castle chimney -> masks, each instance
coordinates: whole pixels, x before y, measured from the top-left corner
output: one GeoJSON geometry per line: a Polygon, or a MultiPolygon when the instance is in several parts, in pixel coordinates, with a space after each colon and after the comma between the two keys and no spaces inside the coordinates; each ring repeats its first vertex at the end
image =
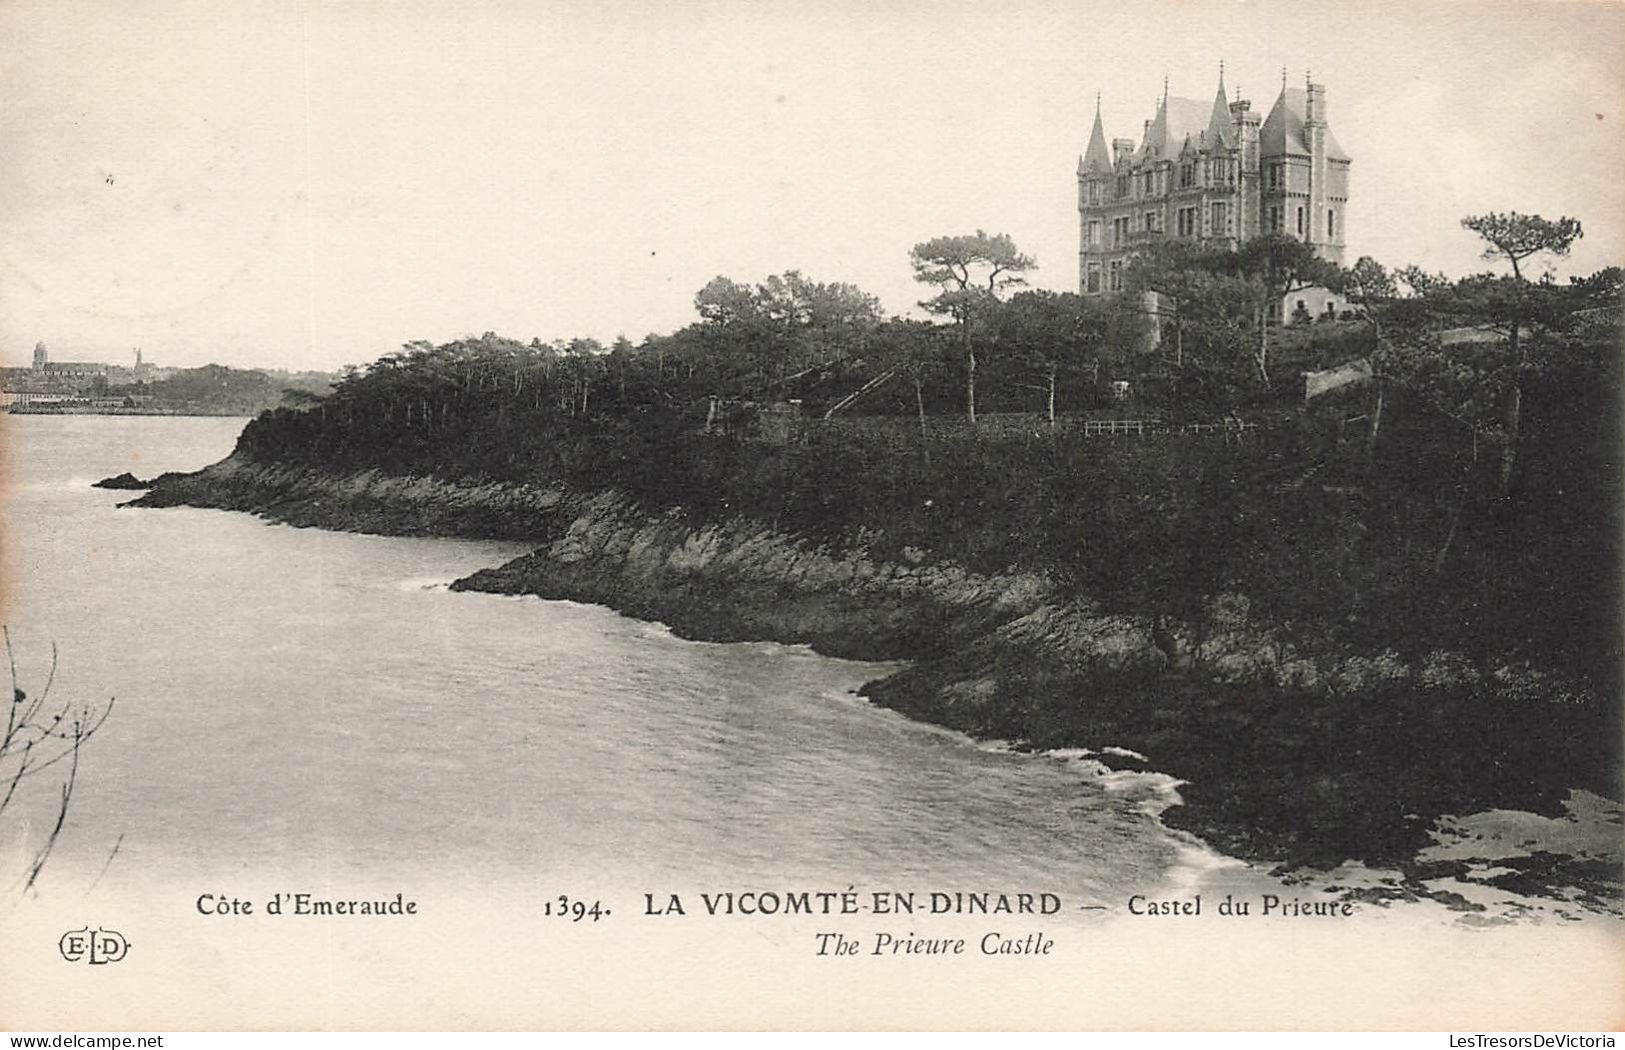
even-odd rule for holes
{"type": "Polygon", "coordinates": [[[1307,83],[1305,110],[1305,122],[1323,124],[1327,123],[1326,112],[1325,90],[1324,85],[1311,82],[1307,83]]]}
{"type": "Polygon", "coordinates": [[[1133,140],[1124,138],[1117,138],[1112,140],[1112,146],[1114,157],[1114,161],[1132,154],[1135,146],[1133,140]]]}

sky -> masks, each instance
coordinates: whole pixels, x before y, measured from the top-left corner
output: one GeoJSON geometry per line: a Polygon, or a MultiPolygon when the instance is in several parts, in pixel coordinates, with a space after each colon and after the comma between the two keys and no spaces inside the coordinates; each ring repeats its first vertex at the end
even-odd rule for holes
{"type": "Polygon", "coordinates": [[[525,340],[666,333],[694,320],[693,294],[716,274],[751,282],[788,269],[863,287],[893,313],[920,313],[907,251],[922,239],[979,229],[1007,233],[1040,263],[1032,285],[1065,291],[1077,286],[1076,170],[1099,96],[1108,137],[1138,137],[1167,77],[1171,94],[1211,100],[1223,59],[1228,84],[1267,113],[1286,75],[1325,84],[1331,128],[1353,159],[1347,254],[1461,274],[1488,267],[1460,217],[1489,210],[1577,216],[1586,232],[1559,275],[1625,262],[1624,3],[1248,0],[1172,0],[973,3],[884,0],[769,2],[202,2],[0,0],[0,362],[25,363],[38,340],[57,358],[127,363],[139,345],[150,363],[331,369],[370,360],[416,338],[441,342],[489,330],[525,340]]]}

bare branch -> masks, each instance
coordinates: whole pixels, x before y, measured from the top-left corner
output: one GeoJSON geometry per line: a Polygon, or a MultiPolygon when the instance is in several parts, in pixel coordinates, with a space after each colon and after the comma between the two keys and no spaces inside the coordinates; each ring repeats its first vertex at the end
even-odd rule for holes
{"type": "Polygon", "coordinates": [[[36,858],[23,889],[24,893],[32,888],[51,853],[64,825],[76,780],[78,765],[79,747],[77,741],[73,749],[73,759],[67,779],[61,788],[61,799],[56,820],[45,844],[36,858]]]}
{"type": "Polygon", "coordinates": [[[53,643],[50,669],[38,696],[30,698],[18,683],[15,656],[8,628],[4,630],[8,667],[12,676],[12,697],[7,706],[6,736],[0,739],[0,762],[11,762],[9,766],[0,765],[0,783],[6,788],[0,800],[0,813],[16,801],[21,783],[68,761],[67,770],[60,781],[56,818],[45,841],[29,865],[22,892],[34,888],[62,833],[75,791],[83,746],[104,727],[117,701],[110,697],[105,704],[80,703],[68,698],[57,707],[46,707],[54,685],[59,662],[59,647],[53,643]]]}

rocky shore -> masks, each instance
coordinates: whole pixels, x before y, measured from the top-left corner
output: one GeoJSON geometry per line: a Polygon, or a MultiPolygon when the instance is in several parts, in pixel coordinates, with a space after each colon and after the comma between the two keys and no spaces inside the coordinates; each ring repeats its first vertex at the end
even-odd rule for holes
{"type": "MultiPolygon", "coordinates": [[[[613,491],[581,494],[554,487],[465,483],[364,473],[336,476],[297,466],[258,463],[236,455],[195,474],[164,476],[133,507],[196,506],[245,511],[288,524],[374,533],[502,538],[536,543],[533,553],[457,581],[452,588],[599,603],[635,617],[661,621],[684,637],[718,641],[765,640],[807,644],[830,656],[911,661],[908,668],[863,688],[870,700],[922,720],[1030,748],[1114,748],[1100,760],[1118,768],[1154,768],[1187,781],[1165,822],[1191,830],[1225,853],[1285,866],[1330,869],[1351,860],[1403,872],[1397,895],[1430,894],[1426,881],[1471,870],[1467,860],[1423,860],[1440,817],[1489,809],[1520,809],[1561,817],[1576,787],[1617,798],[1617,727],[1611,707],[1532,667],[1476,665],[1457,654],[1438,652],[1408,663],[1393,653],[1304,652],[1251,618],[1244,594],[1216,595],[1198,624],[1122,616],[1062,593],[1053,582],[1035,573],[976,574],[915,548],[891,558],[876,556],[862,536],[838,550],[750,520],[692,521],[680,508],[652,513],[613,491]]],[[[1592,898],[1618,901],[1607,859],[1536,854],[1497,860],[1496,877],[1520,888],[1593,885],[1592,898]]]]}

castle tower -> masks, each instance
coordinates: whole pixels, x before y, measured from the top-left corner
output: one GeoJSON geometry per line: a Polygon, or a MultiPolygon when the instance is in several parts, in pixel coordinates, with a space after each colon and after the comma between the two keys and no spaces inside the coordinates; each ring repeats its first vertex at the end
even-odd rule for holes
{"type": "MultiPolygon", "coordinates": [[[[1112,194],[1116,160],[1107,147],[1097,94],[1096,112],[1088,145],[1078,164],[1080,227],[1080,288],[1088,294],[1097,294],[1103,290],[1103,274],[1099,260],[1090,258],[1104,248],[1105,232],[1103,221],[1097,216],[1091,217],[1112,194]]],[[[1119,140],[1112,145],[1120,159],[1124,154],[1125,141],[1119,140]]]]}
{"type": "Polygon", "coordinates": [[[1305,89],[1290,89],[1285,86],[1260,131],[1260,166],[1263,177],[1261,232],[1274,232],[1294,236],[1311,244],[1322,258],[1342,264],[1346,236],[1343,219],[1347,208],[1349,158],[1339,145],[1328,124],[1325,87],[1306,77],[1305,89]]]}
{"type": "MultiPolygon", "coordinates": [[[[1209,102],[1170,96],[1166,83],[1136,146],[1133,140],[1106,137],[1099,97],[1086,151],[1078,159],[1080,241],[1078,290],[1086,296],[1123,291],[1123,279],[1134,253],[1147,243],[1177,238],[1232,249],[1263,234],[1280,233],[1301,238],[1326,260],[1343,263],[1350,159],[1339,145],[1329,123],[1325,87],[1306,76],[1303,89],[1288,89],[1284,70],[1280,95],[1265,119],[1238,93],[1229,100],[1222,63],[1217,87],[1209,102]]],[[[1301,306],[1317,316],[1333,314],[1345,304],[1323,288],[1281,307],[1285,318],[1301,306]]]]}
{"type": "Polygon", "coordinates": [[[42,341],[36,343],[33,352],[33,370],[38,371],[44,371],[48,362],[48,353],[46,345],[42,341]]]}

